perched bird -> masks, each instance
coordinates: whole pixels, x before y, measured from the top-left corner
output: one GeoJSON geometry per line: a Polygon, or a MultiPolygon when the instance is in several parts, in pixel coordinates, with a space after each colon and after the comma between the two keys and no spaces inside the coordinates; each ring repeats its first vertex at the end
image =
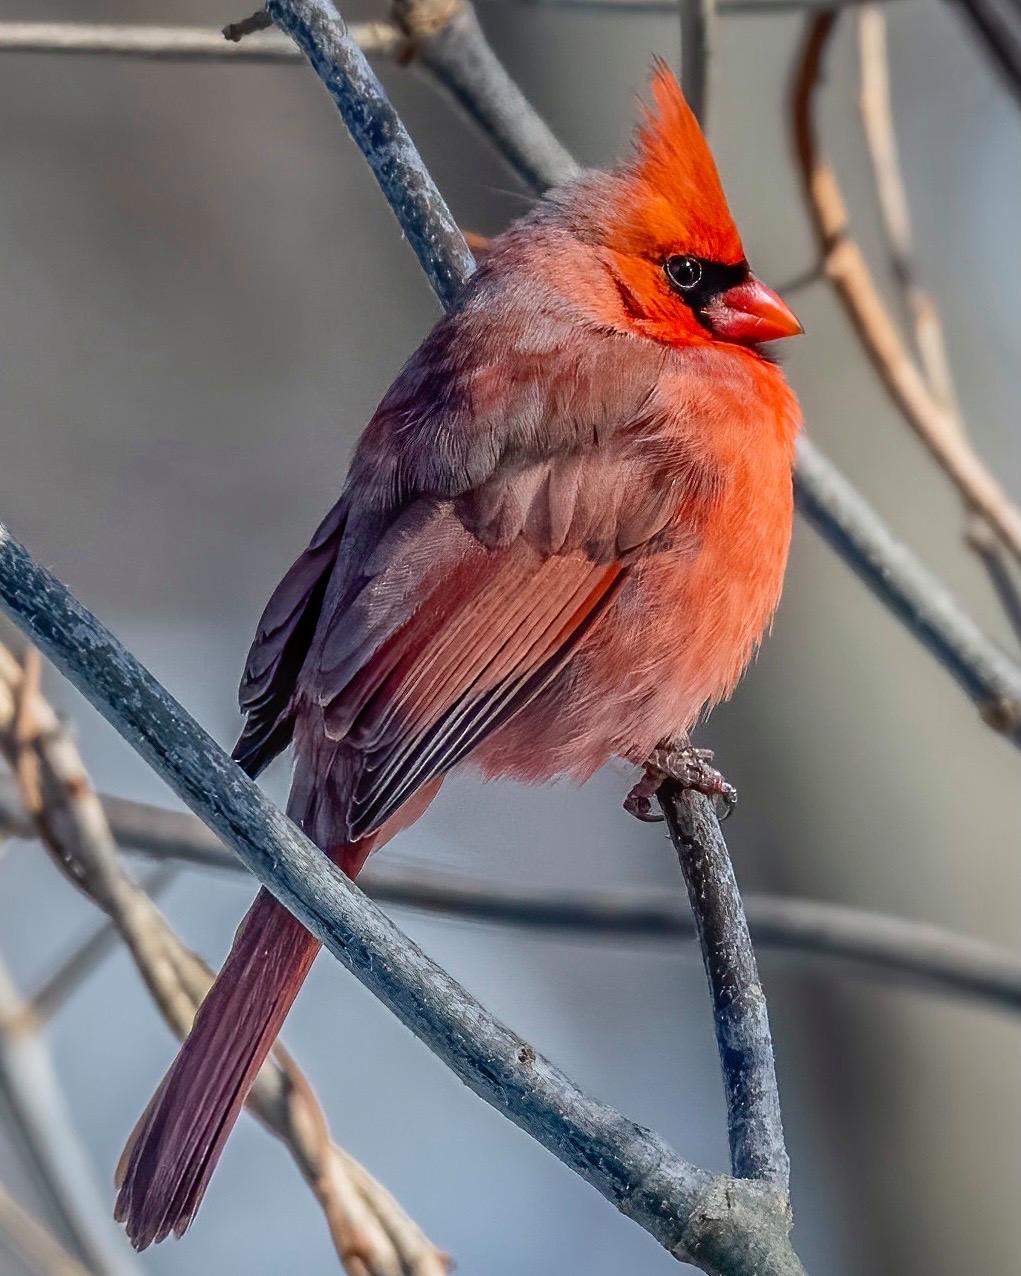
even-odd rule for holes
{"type": "MultiPolygon", "coordinates": [[[[731,693],[766,630],[780,596],[791,530],[793,449],[800,416],[794,395],[761,344],[802,330],[786,304],[751,273],[709,150],[672,74],[660,63],[631,157],[611,172],[589,172],[548,195],[492,243],[459,300],[406,363],[360,439],[341,498],[273,594],[258,628],[240,691],[247,722],[233,755],[253,777],[290,744],[296,758],[288,813],[352,879],[373,851],[422,814],[452,767],[470,762],[486,776],[537,782],[564,775],[584,781],[613,756],[648,766],[629,804],[645,815],[649,795],[667,773],[708,792],[725,792],[722,780],[685,736],[705,710],[731,693]]],[[[172,1066],[121,1157],[116,1214],[139,1249],[189,1226],[246,1096],[319,949],[319,942],[263,889],[238,930],[231,952],[172,1066]]]]}

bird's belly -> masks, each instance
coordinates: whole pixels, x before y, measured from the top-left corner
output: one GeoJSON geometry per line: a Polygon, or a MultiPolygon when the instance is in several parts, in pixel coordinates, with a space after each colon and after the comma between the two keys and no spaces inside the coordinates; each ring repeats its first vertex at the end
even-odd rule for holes
{"type": "Polygon", "coordinates": [[[702,550],[694,561],[686,554],[660,553],[634,565],[620,594],[586,643],[559,676],[544,692],[486,741],[472,760],[486,773],[535,783],[563,775],[585,780],[615,755],[640,763],[661,740],[689,731],[706,709],[730,695],[767,628],[780,595],[790,533],[790,518],[766,534],[755,528],[756,552],[734,557],[731,538],[718,538],[715,550],[702,550]]]}

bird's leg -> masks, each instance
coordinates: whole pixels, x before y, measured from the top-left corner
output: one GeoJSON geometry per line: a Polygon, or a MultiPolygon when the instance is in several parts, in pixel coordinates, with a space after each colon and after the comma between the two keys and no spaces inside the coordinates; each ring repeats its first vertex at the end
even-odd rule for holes
{"type": "Polygon", "coordinates": [[[658,822],[664,817],[653,808],[652,799],[665,780],[674,780],[683,789],[695,791],[713,799],[720,798],[723,804],[722,818],[726,818],[737,803],[737,791],[713,765],[713,751],[696,747],[686,738],[676,741],[669,741],[657,747],[644,764],[644,774],[631,790],[624,802],[624,809],[639,819],[648,822],[658,822]]]}

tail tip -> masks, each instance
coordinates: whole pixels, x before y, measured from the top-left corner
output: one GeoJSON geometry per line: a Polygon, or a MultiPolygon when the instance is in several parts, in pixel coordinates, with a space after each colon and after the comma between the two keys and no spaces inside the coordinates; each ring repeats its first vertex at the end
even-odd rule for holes
{"type": "Polygon", "coordinates": [[[169,1217],[165,1208],[146,1199],[136,1201],[128,1189],[121,1187],[116,1198],[113,1213],[114,1220],[124,1227],[129,1242],[136,1251],[140,1252],[165,1240],[172,1235],[179,1239],[183,1236],[193,1221],[194,1210],[175,1217],[169,1217]]]}

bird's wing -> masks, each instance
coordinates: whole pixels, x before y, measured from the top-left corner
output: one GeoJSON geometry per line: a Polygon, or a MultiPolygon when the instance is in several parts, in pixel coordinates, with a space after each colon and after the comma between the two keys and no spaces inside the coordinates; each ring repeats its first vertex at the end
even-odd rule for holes
{"type": "Polygon", "coordinates": [[[595,358],[565,351],[534,360],[506,346],[460,370],[428,341],[397,380],[362,439],[340,507],[273,596],[250,658],[241,697],[250,719],[235,756],[260,761],[282,746],[297,724],[299,759],[291,805],[315,840],[366,837],[546,687],[605,613],[635,556],[678,534],[676,514],[696,470],[692,458],[662,456],[661,405],[654,401],[661,356],[607,341],[595,358]]]}
{"type": "Polygon", "coordinates": [[[290,743],[293,730],[293,696],[300,670],[305,662],[317,625],[347,519],[347,503],[343,498],[329,513],[307,547],[284,576],[266,605],[248,655],[239,692],[240,707],[246,718],[244,729],[231,755],[253,778],[290,743]]]}
{"type": "MultiPolygon", "coordinates": [[[[531,701],[559,672],[602,615],[625,576],[621,562],[595,563],[580,554],[542,557],[522,541],[501,550],[465,554],[448,573],[436,572],[435,585],[410,617],[361,664],[364,648],[353,654],[356,671],[337,688],[329,644],[324,648],[326,683],[322,719],[323,735],[351,754],[345,818],[351,841],[374,833],[421,787],[447,772],[481,740],[531,701]]],[[[456,529],[438,528],[443,539],[456,529]]]]}

